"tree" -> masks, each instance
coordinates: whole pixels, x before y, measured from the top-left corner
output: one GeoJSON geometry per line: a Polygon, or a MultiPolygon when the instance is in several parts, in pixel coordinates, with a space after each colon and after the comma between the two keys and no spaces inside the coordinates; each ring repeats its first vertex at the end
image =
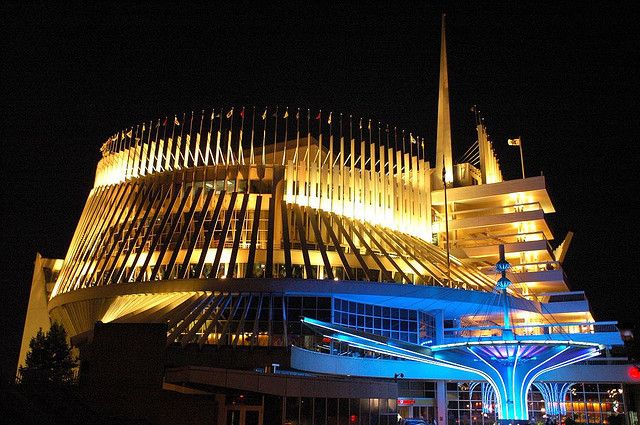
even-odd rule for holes
{"type": "Polygon", "coordinates": [[[25,366],[20,366],[21,382],[24,384],[47,384],[60,385],[72,383],[73,375],[73,369],[78,365],[71,353],[71,349],[67,341],[67,335],[64,327],[56,322],[54,322],[49,330],[46,334],[40,329],[34,338],[32,337],[29,344],[30,350],[27,354],[25,362],[25,366]]]}

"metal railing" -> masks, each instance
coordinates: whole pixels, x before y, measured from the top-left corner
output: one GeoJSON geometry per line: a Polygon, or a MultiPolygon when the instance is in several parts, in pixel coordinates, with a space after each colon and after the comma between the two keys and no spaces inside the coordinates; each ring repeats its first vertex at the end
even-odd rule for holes
{"type": "MultiPolygon", "coordinates": [[[[542,210],[540,203],[536,201],[537,202],[526,203],[495,207],[483,208],[455,211],[450,212],[450,220],[453,220],[467,218],[481,216],[500,215],[542,210]]],[[[443,214],[438,211],[435,212],[435,218],[444,219],[443,214]]]]}
{"type": "MultiPolygon", "coordinates": [[[[611,332],[618,332],[617,325],[618,321],[609,321],[607,322],[578,322],[554,324],[542,324],[516,325],[511,327],[514,334],[519,336],[530,335],[580,334],[589,334],[611,332]]],[[[476,326],[468,327],[448,328],[444,330],[445,337],[478,337],[501,336],[504,329],[502,326],[494,325],[496,326],[476,326]]]]}
{"type": "Polygon", "coordinates": [[[534,241],[546,240],[544,232],[540,231],[534,232],[517,233],[503,234],[486,234],[481,237],[466,237],[463,239],[451,241],[452,245],[462,248],[469,248],[491,246],[503,244],[518,243],[534,241]]]}

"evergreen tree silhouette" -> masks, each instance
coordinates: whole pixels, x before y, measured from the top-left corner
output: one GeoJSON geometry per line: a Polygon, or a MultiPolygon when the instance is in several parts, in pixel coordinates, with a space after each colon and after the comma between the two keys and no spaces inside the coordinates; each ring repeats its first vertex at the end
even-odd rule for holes
{"type": "Polygon", "coordinates": [[[32,337],[29,344],[30,350],[27,354],[25,361],[25,366],[20,366],[21,383],[26,385],[31,384],[44,384],[63,385],[71,383],[73,379],[73,369],[78,365],[71,353],[71,349],[66,339],[67,335],[64,327],[56,322],[54,322],[49,330],[46,334],[40,329],[34,338],[32,337]]]}

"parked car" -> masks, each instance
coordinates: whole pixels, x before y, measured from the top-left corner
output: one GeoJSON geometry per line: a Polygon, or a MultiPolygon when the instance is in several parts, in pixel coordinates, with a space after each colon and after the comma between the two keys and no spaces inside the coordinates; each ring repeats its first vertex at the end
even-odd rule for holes
{"type": "Polygon", "coordinates": [[[413,418],[409,418],[405,419],[402,419],[399,424],[400,425],[427,425],[425,421],[423,419],[413,418]]]}

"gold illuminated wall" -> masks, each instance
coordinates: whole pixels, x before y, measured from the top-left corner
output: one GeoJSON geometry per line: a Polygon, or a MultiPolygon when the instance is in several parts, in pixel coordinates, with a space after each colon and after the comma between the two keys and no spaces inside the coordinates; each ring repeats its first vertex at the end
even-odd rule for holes
{"type": "Polygon", "coordinates": [[[112,136],[102,147],[103,156],[97,167],[95,183],[83,212],[52,295],[105,285],[178,279],[291,278],[410,283],[492,290],[493,280],[454,257],[449,271],[445,251],[432,243],[429,164],[424,158],[424,142],[421,138],[380,127],[375,131],[356,126],[358,143],[354,136],[354,124],[339,126],[326,117],[309,122],[302,135],[299,121],[257,113],[249,121],[253,125],[247,129],[244,113],[233,123],[234,112],[200,117],[200,130],[182,120],[150,122],[112,136]]]}

